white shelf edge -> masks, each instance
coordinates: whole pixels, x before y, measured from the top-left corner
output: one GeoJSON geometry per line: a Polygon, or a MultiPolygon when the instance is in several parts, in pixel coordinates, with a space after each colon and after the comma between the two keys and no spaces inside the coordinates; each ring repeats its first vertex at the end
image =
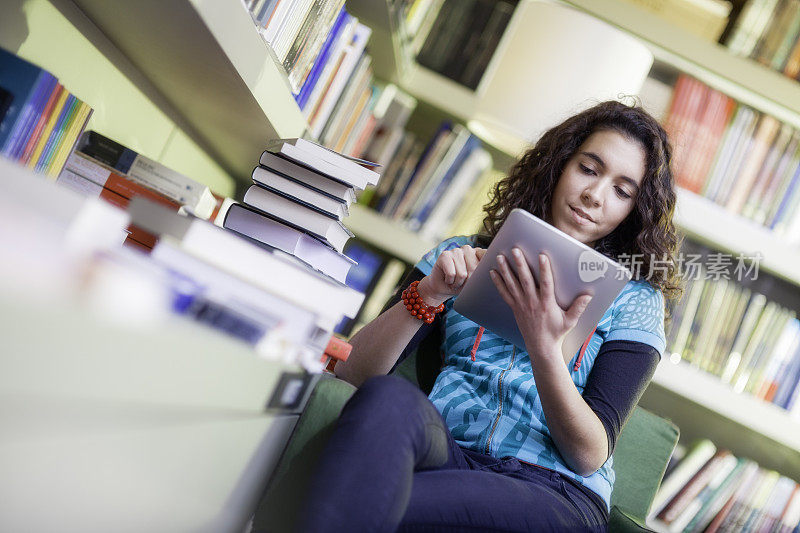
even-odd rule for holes
{"type": "Polygon", "coordinates": [[[88,19],[165,99],[185,125],[185,129],[222,168],[238,181],[248,179],[267,140],[271,138],[302,137],[307,131],[307,124],[291,93],[287,76],[255,26],[251,17],[239,0],[174,0],[170,2],[107,2],[103,0],[71,0],[88,19]]]}
{"type": "Polygon", "coordinates": [[[787,245],[782,238],[772,233],[770,229],[730,211],[708,199],[683,189],[678,189],[678,200],[675,215],[675,224],[688,235],[703,242],[734,253],[743,253],[747,255],[759,252],[764,256],[759,267],[800,287],[800,271],[797,267],[800,263],[800,248],[787,245]]]}
{"type": "Polygon", "coordinates": [[[218,0],[189,0],[240,75],[280,137],[299,136],[307,127],[307,122],[293,96],[287,75],[266,42],[259,33],[249,14],[239,0],[230,0],[226,2],[218,0]]]}
{"type": "MultiPolygon", "coordinates": [[[[800,287],[800,269],[795,268],[800,262],[800,248],[788,246],[768,229],[729,211],[709,200],[686,190],[678,189],[678,200],[674,220],[677,227],[689,236],[702,242],[732,253],[742,253],[746,255],[761,251],[763,258],[758,267],[795,285],[800,287]]],[[[412,264],[435,244],[432,240],[423,239],[415,233],[363,206],[354,204],[351,215],[345,222],[357,236],[412,264]]]]}
{"type": "Polygon", "coordinates": [[[657,59],[691,75],[747,105],[769,114],[800,129],[800,83],[750,59],[733,55],[726,47],[705,40],[681,28],[661,19],[656,15],[630,3],[617,0],[558,0],[563,3],[569,5],[621,29],[639,39],[650,48],[657,59]]]}
{"type": "Polygon", "coordinates": [[[800,420],[794,419],[791,414],[776,405],[759,400],[749,395],[736,393],[729,386],[713,376],[691,367],[686,363],[673,364],[666,357],[659,365],[653,379],[653,383],[707,408],[728,419],[751,429],[773,440],[794,450],[800,451],[800,420]]]}
{"type": "Polygon", "coordinates": [[[422,256],[435,246],[436,242],[423,238],[402,226],[401,222],[391,220],[379,214],[373,210],[358,204],[353,204],[350,209],[350,214],[344,221],[345,225],[354,233],[357,238],[370,244],[381,250],[410,264],[416,264],[422,256]]]}

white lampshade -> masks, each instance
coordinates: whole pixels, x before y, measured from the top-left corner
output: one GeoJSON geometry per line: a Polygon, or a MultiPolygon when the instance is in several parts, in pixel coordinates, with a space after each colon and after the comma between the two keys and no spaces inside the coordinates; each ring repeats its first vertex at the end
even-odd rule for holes
{"type": "Polygon", "coordinates": [[[474,116],[468,123],[471,130],[485,141],[510,154],[518,155],[544,132],[564,119],[601,101],[638,94],[653,62],[652,53],[640,42],[622,31],[573,8],[545,1],[521,0],[504,41],[477,92],[478,102],[474,116]]]}

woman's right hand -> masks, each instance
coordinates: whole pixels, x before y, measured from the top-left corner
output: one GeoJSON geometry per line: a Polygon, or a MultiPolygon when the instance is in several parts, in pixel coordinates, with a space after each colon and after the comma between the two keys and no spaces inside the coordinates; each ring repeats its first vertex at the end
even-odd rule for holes
{"type": "Polygon", "coordinates": [[[430,274],[420,281],[418,291],[427,305],[436,306],[443,303],[451,297],[459,293],[466,281],[477,267],[478,263],[485,253],[486,249],[476,248],[466,245],[459,248],[445,251],[440,254],[430,274]]]}

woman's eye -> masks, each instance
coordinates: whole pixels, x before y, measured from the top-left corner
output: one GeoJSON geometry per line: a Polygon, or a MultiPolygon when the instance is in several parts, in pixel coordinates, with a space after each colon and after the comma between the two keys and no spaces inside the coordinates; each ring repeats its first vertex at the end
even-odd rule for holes
{"type": "Polygon", "coordinates": [[[631,197],[629,194],[624,191],[625,190],[619,187],[616,187],[616,189],[619,195],[624,198],[627,199],[631,197]]]}
{"type": "Polygon", "coordinates": [[[595,171],[581,163],[579,166],[582,172],[586,174],[592,175],[596,175],[595,171]]]}

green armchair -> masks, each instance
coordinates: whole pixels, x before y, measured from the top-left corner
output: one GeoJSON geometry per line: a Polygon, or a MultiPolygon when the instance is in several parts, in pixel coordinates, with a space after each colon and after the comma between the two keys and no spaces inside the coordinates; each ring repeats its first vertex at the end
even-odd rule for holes
{"type": "MultiPolygon", "coordinates": [[[[252,533],[294,532],[303,499],[311,475],[337,420],[342,408],[355,390],[354,386],[335,378],[326,376],[319,381],[308,402],[253,519],[252,533]]],[[[644,522],[663,475],[670,456],[678,440],[678,429],[671,423],[641,408],[637,407],[619,437],[614,454],[614,466],[616,477],[608,531],[647,531],[644,522]]],[[[415,357],[411,356],[393,372],[416,383],[415,357]]]]}

